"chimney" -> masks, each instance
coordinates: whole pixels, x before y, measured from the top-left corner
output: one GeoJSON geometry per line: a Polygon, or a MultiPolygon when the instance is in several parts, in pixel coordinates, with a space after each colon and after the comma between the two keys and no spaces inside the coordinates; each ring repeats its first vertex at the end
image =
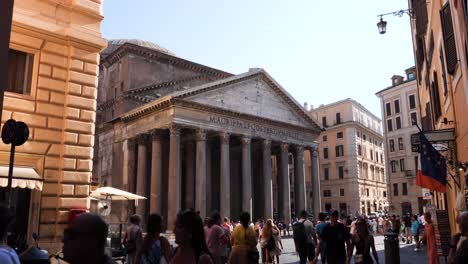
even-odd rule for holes
{"type": "Polygon", "coordinates": [[[308,103],[306,102],[304,102],[303,106],[306,111],[309,111],[308,103]]]}

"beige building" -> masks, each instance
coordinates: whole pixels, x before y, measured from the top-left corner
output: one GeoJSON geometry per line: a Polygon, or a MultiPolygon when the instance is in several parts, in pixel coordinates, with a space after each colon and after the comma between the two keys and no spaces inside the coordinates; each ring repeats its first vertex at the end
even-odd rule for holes
{"type": "MultiPolygon", "coordinates": [[[[134,210],[143,216],[149,212],[157,212],[165,217],[169,231],[173,229],[176,215],[180,210],[194,208],[204,217],[213,210],[219,210],[222,216],[237,219],[242,211],[249,211],[253,218],[272,218],[275,211],[279,217],[289,223],[293,203],[296,211],[306,208],[304,152],[308,149],[316,149],[320,128],[296,100],[263,69],[251,69],[246,73],[235,75],[182,59],[171,52],[153,43],[139,40],[111,40],[108,47],[102,54],[98,104],[98,130],[94,177],[102,183],[148,197],[147,201],[139,202],[136,208],[120,207],[114,205],[109,218],[111,222],[124,222],[134,210]],[[293,162],[294,170],[289,169],[293,162]]],[[[318,166],[312,166],[313,174],[318,175],[318,166]]]]}
{"type": "Polygon", "coordinates": [[[351,99],[346,99],[337,102],[309,110],[310,117],[323,126],[324,131],[320,135],[319,141],[320,177],[320,183],[322,210],[328,211],[332,208],[339,210],[342,215],[368,214],[380,210],[385,210],[387,205],[387,192],[385,174],[383,139],[381,128],[381,120],[357,102],[351,99]]]}
{"type": "MultiPolygon", "coordinates": [[[[100,0],[62,1],[15,0],[9,58],[9,82],[5,93],[2,123],[11,118],[28,123],[30,130],[29,140],[23,145],[16,148],[15,164],[13,186],[13,208],[17,217],[11,231],[16,238],[23,236],[31,240],[31,232],[39,232],[41,236],[40,247],[58,249],[64,229],[67,225],[69,208],[89,208],[89,187],[91,180],[98,73],[99,51],[107,45],[100,32],[102,17],[100,0]]],[[[3,169],[8,166],[10,145],[0,144],[0,165],[3,169]]],[[[1,173],[0,192],[4,192],[6,184],[5,174],[1,173]]]]}
{"type": "Polygon", "coordinates": [[[384,121],[384,131],[387,172],[386,170],[388,184],[389,196],[390,212],[394,214],[405,214],[408,212],[414,214],[423,212],[423,207],[425,203],[423,199],[423,191],[420,187],[416,185],[416,177],[419,166],[419,152],[412,152],[411,143],[411,135],[420,132],[415,124],[420,124],[420,111],[417,89],[416,70],[414,66],[406,70],[406,78],[396,75],[392,77],[392,85],[376,93],[376,95],[380,98],[382,111],[382,118],[384,121]]]}

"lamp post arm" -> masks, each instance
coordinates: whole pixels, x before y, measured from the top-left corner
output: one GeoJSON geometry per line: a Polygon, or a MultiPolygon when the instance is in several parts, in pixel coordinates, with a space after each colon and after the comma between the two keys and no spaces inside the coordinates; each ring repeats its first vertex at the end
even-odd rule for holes
{"type": "Polygon", "coordinates": [[[412,19],[415,16],[414,11],[411,9],[403,9],[405,10],[400,10],[387,13],[383,14],[380,14],[376,16],[378,17],[382,17],[387,15],[391,15],[401,17],[405,14],[409,15],[412,19]]]}

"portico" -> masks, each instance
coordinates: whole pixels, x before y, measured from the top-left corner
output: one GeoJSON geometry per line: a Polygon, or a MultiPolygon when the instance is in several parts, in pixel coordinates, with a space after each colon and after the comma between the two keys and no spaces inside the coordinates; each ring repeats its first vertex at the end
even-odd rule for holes
{"type": "MultiPolygon", "coordinates": [[[[181,90],[160,98],[126,113],[115,120],[101,132],[101,136],[112,135],[113,140],[124,152],[116,162],[121,163],[121,177],[128,177],[128,190],[135,188],[136,193],[150,198],[136,207],[136,212],[144,216],[149,212],[161,213],[167,220],[168,229],[172,231],[177,213],[181,210],[194,208],[203,218],[213,210],[219,210],[222,216],[237,219],[242,211],[250,212],[253,218],[273,218],[274,211],[278,213],[277,218],[290,222],[292,200],[297,211],[305,209],[306,199],[304,172],[304,151],[314,151],[317,147],[316,140],[320,132],[319,128],[296,101],[263,70],[259,69],[196,87],[181,90]],[[277,204],[273,200],[273,188],[274,176],[278,185],[277,204]],[[279,167],[277,175],[272,174],[272,159],[277,159],[279,167]],[[293,179],[290,179],[289,168],[291,157],[295,166],[293,179]],[[294,190],[290,190],[291,180],[294,181],[294,190]]],[[[312,166],[313,175],[318,175],[319,166],[312,166]]],[[[319,193],[318,183],[314,192],[319,193]]],[[[311,163],[318,165],[318,160],[311,163]]],[[[319,159],[316,155],[310,156],[319,159]]]]}

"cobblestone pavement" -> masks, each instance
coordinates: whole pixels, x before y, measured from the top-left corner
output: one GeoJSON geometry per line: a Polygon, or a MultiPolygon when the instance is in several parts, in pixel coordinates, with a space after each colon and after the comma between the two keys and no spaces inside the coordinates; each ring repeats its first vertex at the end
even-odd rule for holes
{"type": "MultiPolygon", "coordinates": [[[[406,244],[400,243],[400,264],[412,264],[416,263],[423,264],[428,262],[427,255],[423,246],[422,250],[418,252],[414,252],[415,244],[406,244]]],[[[280,257],[280,262],[285,264],[290,263],[299,263],[299,258],[295,250],[293,241],[292,236],[287,236],[283,237],[282,241],[284,248],[282,255],[280,257]]],[[[384,236],[376,236],[375,239],[376,245],[376,249],[378,252],[379,259],[379,263],[385,263],[384,240],[384,236]]]]}

